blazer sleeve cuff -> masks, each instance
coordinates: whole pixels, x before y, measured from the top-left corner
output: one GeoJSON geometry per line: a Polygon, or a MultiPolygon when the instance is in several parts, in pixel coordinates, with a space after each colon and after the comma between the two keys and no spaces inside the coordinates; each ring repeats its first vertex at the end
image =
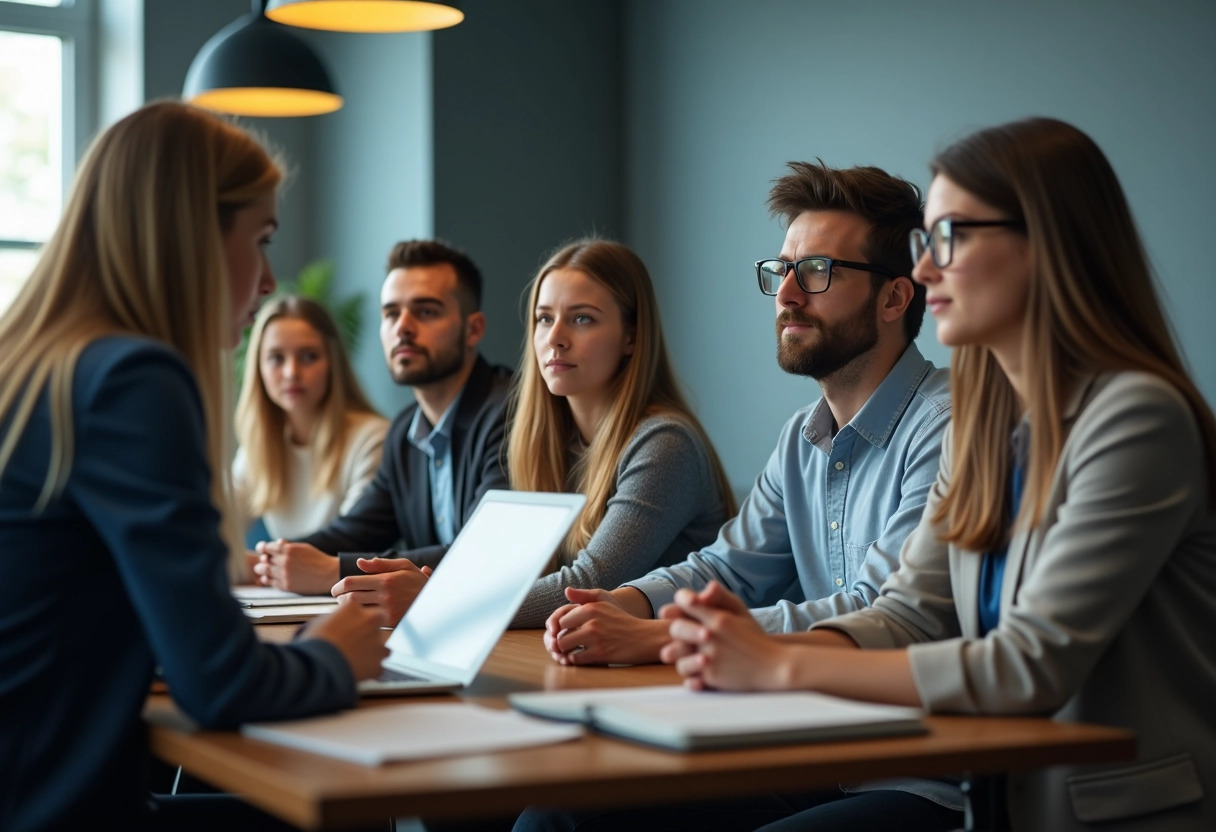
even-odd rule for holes
{"type": "Polygon", "coordinates": [[[968,694],[968,685],[963,677],[964,655],[967,639],[955,638],[943,641],[919,643],[908,646],[907,655],[914,682],[923,705],[929,712],[978,713],[974,699],[968,694]]]}

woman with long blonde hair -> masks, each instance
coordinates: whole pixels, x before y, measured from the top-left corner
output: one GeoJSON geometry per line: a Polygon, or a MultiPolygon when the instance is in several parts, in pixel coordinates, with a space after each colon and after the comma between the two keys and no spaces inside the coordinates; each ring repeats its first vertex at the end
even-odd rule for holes
{"type": "MultiPolygon", "coordinates": [[[[240,334],[274,283],[263,249],[277,225],[275,195],[282,171],[246,132],[206,111],[165,101],[143,107],[103,132],[83,160],[61,219],[26,284],[0,321],[0,754],[9,791],[0,805],[0,828],[15,831],[101,824],[114,828],[174,828],[181,819],[169,802],[151,810],[143,774],[146,751],[140,714],[157,665],[180,707],[202,725],[231,727],[247,720],[300,716],[354,705],[356,679],[377,675],[384,651],[377,633],[381,615],[350,605],[315,623],[303,640],[284,646],[261,643],[229,592],[228,563],[240,554],[237,525],[227,505],[227,369],[240,334]]],[[[225,806],[230,827],[248,806],[225,806]]]]}
{"type": "Polygon", "coordinates": [[[512,487],[519,490],[584,493],[588,500],[556,556],[550,573],[540,579],[526,599],[512,626],[537,627],[566,600],[565,589],[612,589],[657,567],[675,563],[713,540],[720,526],[734,513],[735,504],[723,469],[710,441],[682,395],[665,346],[654,289],[644,263],[627,247],[609,240],[589,239],[571,243],[553,254],[534,279],[529,290],[527,338],[513,394],[507,458],[512,487]]]}
{"type": "MultiPolygon", "coordinates": [[[[939,340],[952,347],[953,424],[944,441],[939,473],[920,525],[902,549],[901,562],[870,609],[818,623],[799,643],[777,642],[760,633],[736,600],[714,584],[698,595],[684,590],[666,612],[674,641],[663,650],[694,687],[737,689],[807,688],[874,701],[919,705],[932,712],[1051,715],[1055,720],[1099,723],[1131,729],[1137,736],[1136,761],[1054,769],[1017,778],[1007,817],[1015,830],[1206,830],[1216,828],[1216,478],[1216,419],[1187,371],[1176,347],[1127,201],[1107,158],[1087,135],[1060,120],[1030,119],[980,131],[952,145],[934,159],[925,213],[927,230],[913,232],[914,278],[925,285],[939,340]]],[[[813,811],[773,825],[774,829],[817,828],[813,811]]],[[[868,829],[900,828],[898,818],[868,818],[857,823],[868,829]]]]}
{"type": "Polygon", "coordinates": [[[321,304],[305,297],[283,296],[264,304],[251,332],[242,387],[236,410],[236,431],[240,446],[233,464],[233,479],[238,505],[250,519],[261,517],[271,538],[293,539],[309,535],[352,507],[379,467],[388,422],[373,409],[358,383],[334,321],[321,304]]]}

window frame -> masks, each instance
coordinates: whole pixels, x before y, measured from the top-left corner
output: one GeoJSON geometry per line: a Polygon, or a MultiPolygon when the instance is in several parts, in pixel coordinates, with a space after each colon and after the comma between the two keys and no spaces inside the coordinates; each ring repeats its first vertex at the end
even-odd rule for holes
{"type": "MultiPolygon", "coordinates": [[[[99,95],[98,28],[97,0],[65,0],[62,6],[38,6],[0,0],[0,30],[29,34],[57,36],[63,40],[62,59],[61,180],[63,184],[62,201],[70,187],[77,162],[96,126],[99,95]]],[[[0,250],[18,250],[27,251],[39,249],[46,241],[12,240],[0,238],[0,250]]]]}

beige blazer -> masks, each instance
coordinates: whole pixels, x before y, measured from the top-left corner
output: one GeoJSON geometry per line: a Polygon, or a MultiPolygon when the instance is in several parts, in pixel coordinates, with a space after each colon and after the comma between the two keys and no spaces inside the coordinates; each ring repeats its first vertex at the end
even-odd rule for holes
{"type": "Polygon", "coordinates": [[[815,625],[844,630],[864,648],[905,647],[921,700],[933,712],[1054,715],[1057,720],[1097,723],[1130,728],[1138,735],[1138,760],[1129,764],[1057,768],[1010,778],[1008,799],[1014,830],[1198,832],[1216,831],[1216,516],[1208,506],[1207,471],[1196,421],[1179,392],[1156,376],[1129,372],[1096,376],[1074,393],[1067,413],[1069,432],[1039,527],[1014,533],[1006,560],[999,627],[979,637],[978,596],[981,555],[941,543],[930,520],[949,484],[951,439],[947,432],[938,476],[921,523],[902,549],[900,568],[889,577],[873,607],[815,625]]]}

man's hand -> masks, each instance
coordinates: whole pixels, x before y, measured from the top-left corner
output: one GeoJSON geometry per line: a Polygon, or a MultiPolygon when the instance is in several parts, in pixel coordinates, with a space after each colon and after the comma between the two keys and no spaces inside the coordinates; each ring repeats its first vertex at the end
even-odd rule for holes
{"type": "Polygon", "coordinates": [[[305,595],[326,594],[339,579],[339,559],[324,553],[310,545],[290,542],[281,539],[274,541],[262,541],[255,546],[260,561],[252,568],[260,584],[305,595]]]}
{"type": "Polygon", "coordinates": [[[314,619],[302,631],[300,637],[324,640],[334,645],[342,654],[350,667],[356,681],[380,677],[382,663],[389,653],[380,629],[384,624],[384,612],[378,609],[353,604],[339,605],[333,613],[314,619]]]}
{"type": "Polygon", "coordinates": [[[757,690],[788,689],[792,661],[797,648],[784,645],[763,631],[743,602],[714,580],[700,594],[684,588],[676,593],[674,604],[664,606],[659,615],[669,624],[671,643],[661,649],[661,658],[665,663],[674,664],[692,689],[757,690]]]}
{"type": "Polygon", "coordinates": [[[627,609],[619,590],[613,592],[567,588],[564,593],[572,603],[559,608],[546,621],[544,639],[545,647],[556,662],[563,665],[617,664],[636,664],[653,663],[659,661],[659,649],[669,640],[667,623],[647,618],[640,618],[627,609]]]}
{"type": "Polygon", "coordinates": [[[359,558],[356,563],[365,574],[348,576],[336,582],[331,589],[331,594],[337,598],[340,604],[351,604],[378,607],[385,611],[386,626],[395,626],[411,605],[432,572],[430,567],[419,568],[408,559],[378,558],[367,559],[359,558]]]}

